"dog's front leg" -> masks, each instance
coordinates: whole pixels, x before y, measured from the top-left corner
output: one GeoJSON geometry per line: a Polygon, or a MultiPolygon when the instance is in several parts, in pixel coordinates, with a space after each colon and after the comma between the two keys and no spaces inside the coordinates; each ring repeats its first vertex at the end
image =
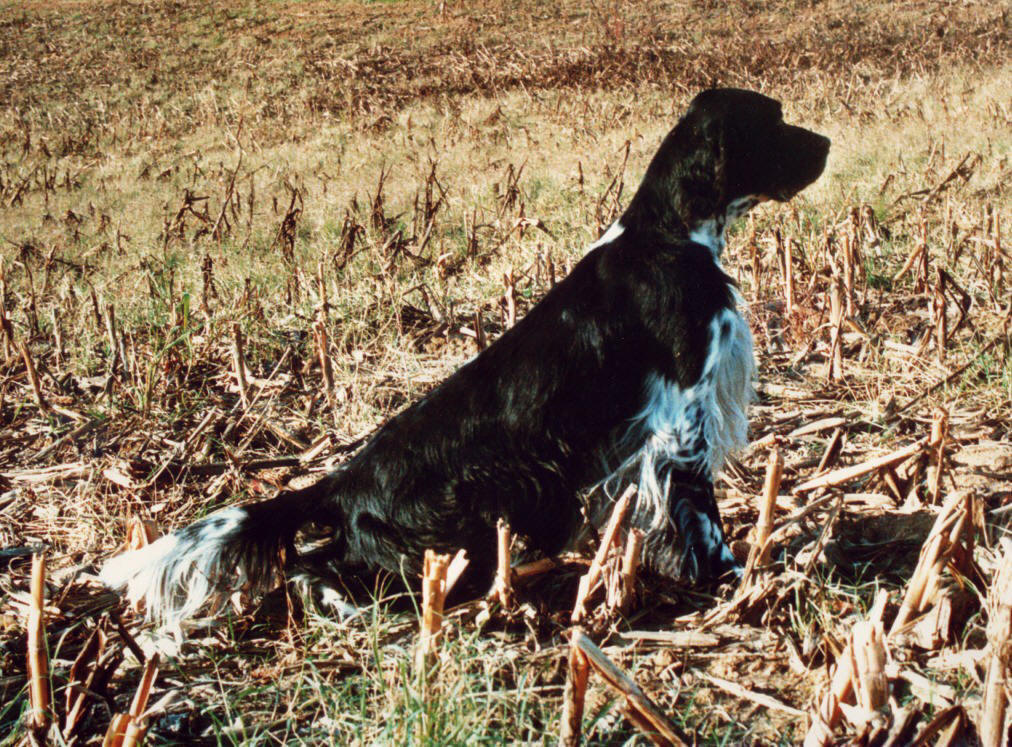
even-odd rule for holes
{"type": "Polygon", "coordinates": [[[667,482],[667,520],[664,526],[651,528],[646,535],[643,548],[643,561],[652,571],[671,578],[687,577],[697,584],[740,576],[743,570],[726,543],[712,487],[708,480],[677,470],[667,482]]]}

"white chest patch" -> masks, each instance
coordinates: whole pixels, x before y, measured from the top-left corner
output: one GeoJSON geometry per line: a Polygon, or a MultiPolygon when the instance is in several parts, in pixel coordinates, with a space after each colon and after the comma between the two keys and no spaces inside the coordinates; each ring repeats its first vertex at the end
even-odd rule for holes
{"type": "Polygon", "coordinates": [[[652,375],[646,383],[644,407],[632,422],[625,440],[636,449],[610,477],[605,484],[616,478],[638,482],[637,512],[649,513],[651,526],[662,526],[668,519],[668,498],[671,469],[700,472],[711,479],[723,466],[727,456],[747,443],[747,408],[754,396],[753,385],[755,370],[751,333],[746,322],[735,309],[725,308],[715,315],[710,324],[709,347],[701,375],[692,386],[685,388],[660,376],[652,375]]]}
{"type": "Polygon", "coordinates": [[[724,225],[723,221],[715,218],[711,218],[696,225],[689,233],[689,239],[710,249],[715,261],[719,259],[723,250],[725,245],[724,230],[724,225]]]}
{"type": "Polygon", "coordinates": [[[709,218],[702,221],[691,227],[689,233],[689,239],[710,249],[715,261],[719,260],[726,243],[724,233],[725,227],[738,218],[745,214],[761,200],[758,196],[749,195],[734,200],[729,203],[725,212],[724,216],[709,218]]]}

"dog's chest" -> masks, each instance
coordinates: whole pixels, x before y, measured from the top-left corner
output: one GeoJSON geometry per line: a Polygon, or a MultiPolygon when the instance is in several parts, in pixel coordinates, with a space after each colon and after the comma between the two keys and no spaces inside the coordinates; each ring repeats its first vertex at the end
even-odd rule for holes
{"type": "Polygon", "coordinates": [[[644,382],[643,407],[632,420],[620,445],[621,467],[613,474],[638,484],[641,505],[650,507],[659,521],[663,516],[673,472],[688,472],[709,478],[721,469],[729,453],[745,445],[747,438],[747,408],[753,396],[754,365],[750,330],[744,318],[733,308],[723,308],[710,321],[708,347],[699,377],[690,386],[683,386],[657,373],[649,374],[644,382]]]}

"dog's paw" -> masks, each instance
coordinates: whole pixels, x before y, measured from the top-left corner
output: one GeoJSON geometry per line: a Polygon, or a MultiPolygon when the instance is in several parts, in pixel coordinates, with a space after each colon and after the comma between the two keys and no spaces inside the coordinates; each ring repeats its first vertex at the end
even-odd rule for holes
{"type": "Polygon", "coordinates": [[[734,556],[727,544],[722,540],[717,544],[699,541],[687,543],[682,561],[681,575],[688,578],[695,584],[704,585],[717,582],[722,583],[735,583],[742,577],[744,569],[734,556]]]}
{"type": "Polygon", "coordinates": [[[678,516],[683,549],[680,575],[699,585],[734,580],[743,574],[743,568],[727,545],[720,524],[703,511],[681,511],[678,516]]]}
{"type": "Polygon", "coordinates": [[[347,601],[344,595],[333,586],[318,578],[306,573],[298,573],[293,575],[291,579],[294,583],[304,602],[308,604],[324,615],[336,617],[339,622],[350,622],[359,618],[362,613],[362,609],[347,601]]]}

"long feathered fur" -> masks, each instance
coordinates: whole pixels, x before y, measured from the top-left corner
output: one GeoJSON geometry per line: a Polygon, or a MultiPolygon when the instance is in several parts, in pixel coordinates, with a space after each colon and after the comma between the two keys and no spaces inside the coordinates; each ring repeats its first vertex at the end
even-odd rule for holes
{"type": "Polygon", "coordinates": [[[105,582],[144,604],[150,617],[175,627],[213,598],[242,587],[261,592],[283,571],[304,581],[325,583],[356,594],[384,571],[412,582],[426,548],[450,553],[464,547],[472,561],[459,587],[477,593],[486,589],[494,571],[495,525],[504,517],[533,551],[556,553],[578,532],[585,510],[597,517],[618,480],[631,480],[641,486],[634,522],[647,531],[642,558],[648,568],[671,577],[716,578],[737,567],[725,541],[711,481],[729,452],[744,443],[754,373],[751,340],[736,288],[719,265],[725,225],[763,199],[787,200],[817,178],[824,166],[830,142],[817,134],[783,123],[778,102],[753,92],[721,89],[701,93],[661,144],[627,210],[585,256],[520,322],[422,399],[387,422],[354,457],[310,488],[209,516],[140,550],[110,560],[101,574],[105,582]],[[311,548],[297,545],[296,535],[310,523],[323,533],[311,548]]]}
{"type": "Polygon", "coordinates": [[[123,589],[128,602],[143,604],[147,617],[169,631],[178,632],[184,620],[194,616],[210,600],[224,601],[231,593],[242,590],[255,594],[268,591],[281,574],[283,550],[291,546],[295,531],[310,517],[306,514],[321,497],[320,483],[303,490],[283,493],[271,500],[250,506],[223,509],[141,548],[117,555],[104,565],[99,579],[111,588],[123,589]]]}

